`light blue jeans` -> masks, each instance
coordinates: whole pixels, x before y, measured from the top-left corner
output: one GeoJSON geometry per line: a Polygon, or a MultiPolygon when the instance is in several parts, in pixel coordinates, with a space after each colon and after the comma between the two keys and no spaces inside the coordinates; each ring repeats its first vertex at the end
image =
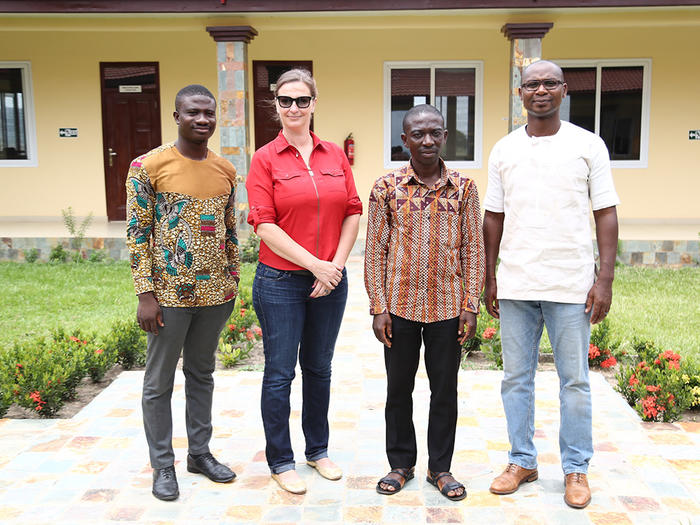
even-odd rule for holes
{"type": "Polygon", "coordinates": [[[584,313],[585,305],[539,301],[499,300],[504,374],[501,391],[510,442],[509,463],[514,463],[524,468],[533,469],[537,467],[537,452],[533,442],[535,401],[534,380],[538,359],[540,340],[544,326],[546,326],[552,347],[560,384],[560,420],[559,443],[562,467],[565,475],[576,472],[587,473],[588,465],[593,453],[592,434],[592,411],[588,370],[588,347],[590,335],[590,314],[584,313]]]}

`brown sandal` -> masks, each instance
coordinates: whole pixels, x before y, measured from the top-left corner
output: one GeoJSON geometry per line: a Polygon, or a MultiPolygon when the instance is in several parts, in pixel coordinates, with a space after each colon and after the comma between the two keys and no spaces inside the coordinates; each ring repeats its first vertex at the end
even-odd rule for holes
{"type": "Polygon", "coordinates": [[[414,478],[414,467],[408,468],[397,468],[393,469],[384,477],[379,480],[376,487],[376,491],[380,494],[387,495],[392,495],[398,493],[404,486],[406,482],[414,478]],[[394,491],[382,488],[382,484],[389,485],[395,489],[394,491]],[[393,473],[399,475],[399,480],[389,475],[393,473]]]}

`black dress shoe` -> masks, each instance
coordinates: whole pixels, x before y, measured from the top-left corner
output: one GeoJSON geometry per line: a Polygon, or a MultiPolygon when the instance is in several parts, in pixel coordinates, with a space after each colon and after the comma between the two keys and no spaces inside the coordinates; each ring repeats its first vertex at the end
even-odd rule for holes
{"type": "Polygon", "coordinates": [[[188,454],[187,459],[187,471],[193,473],[201,473],[208,477],[212,482],[224,483],[232,481],[237,476],[232,470],[215,459],[211,453],[207,453],[196,456],[188,454]]]}
{"type": "Polygon", "coordinates": [[[162,469],[154,469],[153,474],[153,485],[152,492],[155,497],[161,500],[170,501],[177,499],[179,496],[179,490],[174,466],[170,466],[162,469]]]}

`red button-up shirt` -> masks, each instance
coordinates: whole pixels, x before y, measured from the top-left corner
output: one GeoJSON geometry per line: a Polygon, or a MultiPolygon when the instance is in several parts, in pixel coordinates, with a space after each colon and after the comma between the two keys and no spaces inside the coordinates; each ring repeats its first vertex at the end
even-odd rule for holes
{"type": "MultiPolygon", "coordinates": [[[[336,252],[344,219],[348,216],[362,213],[362,204],[358,196],[349,162],[341,149],[335,144],[321,140],[312,132],[313,146],[308,167],[297,149],[288,143],[281,131],[277,138],[257,150],[253,156],[246,184],[250,209],[248,221],[256,230],[260,223],[275,223],[296,242],[319,259],[331,261],[336,252]]],[[[276,254],[261,241],[258,261],[281,270],[298,270],[303,268],[276,254]]]]}

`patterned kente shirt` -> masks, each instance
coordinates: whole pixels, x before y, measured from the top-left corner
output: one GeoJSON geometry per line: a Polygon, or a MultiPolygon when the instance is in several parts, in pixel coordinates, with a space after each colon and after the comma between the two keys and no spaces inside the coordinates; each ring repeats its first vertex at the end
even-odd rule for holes
{"type": "Polygon", "coordinates": [[[127,245],[130,251],[132,273],[137,294],[153,291],[160,305],[170,307],[212,306],[224,303],[234,298],[238,289],[239,258],[235,214],[235,195],[236,173],[232,163],[209,150],[206,159],[199,161],[183,157],[171,142],[161,146],[137,158],[131,163],[126,182],[127,200],[127,245]]]}
{"type": "Polygon", "coordinates": [[[410,164],[377,179],[370,195],[365,260],[365,285],[370,298],[370,314],[388,312],[406,319],[421,322],[436,322],[459,316],[462,309],[477,313],[484,277],[485,258],[479,200],[476,185],[472,180],[456,171],[447,169],[441,159],[441,178],[434,187],[428,187],[416,176],[410,164]]]}

